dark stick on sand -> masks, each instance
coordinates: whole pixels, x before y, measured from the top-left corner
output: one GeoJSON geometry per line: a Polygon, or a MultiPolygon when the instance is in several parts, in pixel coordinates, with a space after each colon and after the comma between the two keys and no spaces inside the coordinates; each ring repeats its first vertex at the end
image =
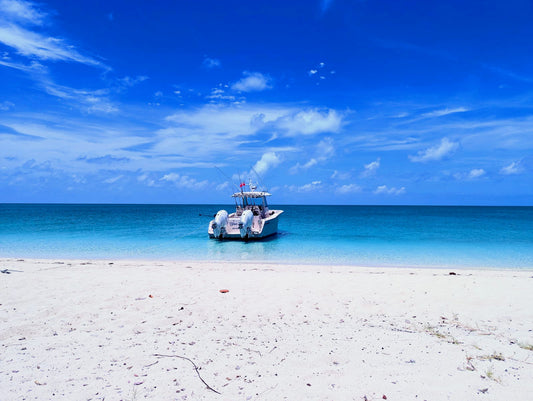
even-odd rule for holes
{"type": "Polygon", "coordinates": [[[153,354],[154,356],[159,357],[173,357],[183,359],[189,361],[194,367],[197,374],[201,381],[205,384],[208,389],[218,394],[222,394],[221,393],[217,391],[207,384],[201,376],[199,372],[199,369],[194,362],[190,359],[189,358],[177,355],[169,355],[157,354],[153,354]]]}

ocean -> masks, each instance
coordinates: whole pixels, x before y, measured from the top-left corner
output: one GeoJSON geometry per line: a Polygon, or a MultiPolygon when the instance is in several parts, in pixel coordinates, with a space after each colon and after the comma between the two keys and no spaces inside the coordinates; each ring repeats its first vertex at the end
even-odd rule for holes
{"type": "Polygon", "coordinates": [[[260,242],[228,242],[209,239],[207,235],[208,224],[214,214],[222,208],[232,212],[235,206],[209,205],[113,205],[91,204],[0,204],[0,257],[57,259],[64,258],[187,260],[261,261],[281,263],[304,263],[369,266],[441,267],[452,268],[484,267],[493,268],[533,268],[533,207],[355,206],[271,206],[271,209],[283,209],[279,224],[279,235],[260,242]]]}

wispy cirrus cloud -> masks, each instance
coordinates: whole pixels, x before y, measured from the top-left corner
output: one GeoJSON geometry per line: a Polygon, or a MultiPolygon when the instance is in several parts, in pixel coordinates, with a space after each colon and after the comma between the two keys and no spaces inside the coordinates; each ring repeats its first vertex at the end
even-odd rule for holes
{"type": "MultiPolygon", "coordinates": [[[[361,128],[361,121],[357,121],[357,126],[353,122],[346,124],[350,130],[357,128],[358,134],[343,139],[345,146],[352,146],[358,149],[381,151],[401,151],[419,149],[423,144],[440,137],[447,137],[451,131],[455,137],[461,137],[461,147],[478,151],[482,150],[487,151],[495,149],[521,149],[533,149],[533,137],[531,133],[533,129],[533,117],[528,115],[512,117],[506,116],[498,116],[491,118],[461,115],[463,113],[451,114],[455,118],[440,117],[437,122],[433,119],[419,118],[420,113],[415,110],[408,110],[409,117],[414,117],[408,121],[400,120],[390,116],[394,115],[394,109],[385,116],[380,114],[375,117],[365,119],[361,128]]],[[[498,105],[490,105],[491,109],[498,113],[498,105]]]]}
{"type": "MultiPolygon", "coordinates": [[[[56,62],[77,63],[109,71],[110,67],[93,57],[82,53],[66,40],[50,35],[44,31],[53,29],[49,16],[52,12],[45,11],[39,6],[32,2],[20,0],[0,0],[0,43],[12,49],[12,52],[5,52],[0,62],[0,66],[16,69],[27,73],[45,93],[55,97],[73,102],[72,106],[79,107],[85,112],[113,113],[119,109],[109,99],[109,89],[85,90],[57,84],[51,76],[49,70],[56,62]]],[[[147,78],[143,76],[135,78],[126,77],[122,80],[117,80],[110,86],[117,92],[147,78]]]]}
{"type": "Polygon", "coordinates": [[[520,74],[516,73],[512,71],[508,70],[495,66],[486,64],[482,64],[483,67],[488,70],[499,75],[518,81],[528,83],[533,83],[533,77],[520,74]]]}
{"type": "Polygon", "coordinates": [[[65,86],[59,85],[45,78],[43,78],[40,83],[45,91],[49,94],[56,97],[76,102],[85,111],[89,113],[95,112],[106,113],[114,113],[118,111],[118,107],[111,102],[108,96],[111,90],[107,89],[89,90],[77,89],[65,86]]]}
{"type": "Polygon", "coordinates": [[[466,112],[470,110],[469,109],[464,107],[458,107],[454,108],[446,108],[432,111],[421,114],[421,117],[426,118],[432,118],[444,116],[451,114],[458,113],[466,112]]]}
{"type": "Polygon", "coordinates": [[[509,164],[509,165],[505,166],[500,169],[500,174],[507,175],[521,174],[524,170],[520,163],[520,161],[514,161],[509,164]]]}
{"type": "Polygon", "coordinates": [[[75,62],[102,68],[109,69],[106,65],[92,57],[83,55],[72,46],[68,44],[63,40],[58,38],[42,36],[44,35],[34,32],[13,24],[8,24],[0,27],[0,42],[9,47],[15,49],[18,54],[31,59],[38,59],[44,61],[58,61],[75,62]]]}
{"type": "Polygon", "coordinates": [[[35,73],[42,73],[46,71],[46,67],[45,67],[40,63],[36,61],[32,61],[27,64],[23,62],[14,62],[9,59],[0,59],[0,65],[18,70],[28,73],[34,74],[35,73]]]}
{"type": "Polygon", "coordinates": [[[103,183],[109,184],[113,184],[115,183],[124,177],[122,174],[117,176],[111,177],[109,178],[104,180],[103,183]]]}
{"type": "Polygon", "coordinates": [[[459,143],[451,141],[446,137],[441,140],[440,144],[431,147],[422,151],[419,151],[417,155],[409,155],[409,159],[413,162],[419,162],[438,161],[451,154],[459,148],[459,143]]]}
{"type": "Polygon", "coordinates": [[[33,74],[38,73],[33,77],[38,80],[42,75],[48,73],[43,63],[61,61],[71,63],[78,63],[110,71],[110,67],[96,58],[82,53],[66,40],[43,32],[46,28],[50,29],[52,26],[48,20],[50,14],[32,2],[20,0],[0,0],[0,43],[12,49],[14,52],[6,52],[0,61],[0,65],[33,74]]]}
{"type": "Polygon", "coordinates": [[[34,4],[30,2],[22,0],[0,0],[0,16],[4,19],[37,25],[41,25],[47,16],[47,13],[41,10],[34,4]]]}

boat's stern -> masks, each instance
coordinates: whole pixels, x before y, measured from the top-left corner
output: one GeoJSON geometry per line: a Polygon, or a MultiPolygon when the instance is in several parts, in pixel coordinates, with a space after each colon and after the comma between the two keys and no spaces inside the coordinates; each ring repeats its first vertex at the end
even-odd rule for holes
{"type": "Polygon", "coordinates": [[[209,225],[208,232],[210,238],[236,240],[252,240],[261,239],[276,234],[278,229],[278,219],[283,210],[270,210],[268,215],[263,218],[259,215],[254,215],[252,212],[248,213],[244,212],[240,215],[233,213],[228,216],[224,230],[217,231],[218,225],[217,220],[212,220],[209,225]]]}

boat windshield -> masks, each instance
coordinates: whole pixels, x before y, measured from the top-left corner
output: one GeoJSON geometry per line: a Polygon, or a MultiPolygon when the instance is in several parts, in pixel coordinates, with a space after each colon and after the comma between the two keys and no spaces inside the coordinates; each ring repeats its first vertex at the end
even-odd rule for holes
{"type": "Polygon", "coordinates": [[[237,213],[240,214],[244,210],[252,210],[255,215],[260,214],[264,216],[268,208],[267,200],[265,196],[260,197],[254,196],[240,196],[235,198],[237,209],[237,213]]]}

